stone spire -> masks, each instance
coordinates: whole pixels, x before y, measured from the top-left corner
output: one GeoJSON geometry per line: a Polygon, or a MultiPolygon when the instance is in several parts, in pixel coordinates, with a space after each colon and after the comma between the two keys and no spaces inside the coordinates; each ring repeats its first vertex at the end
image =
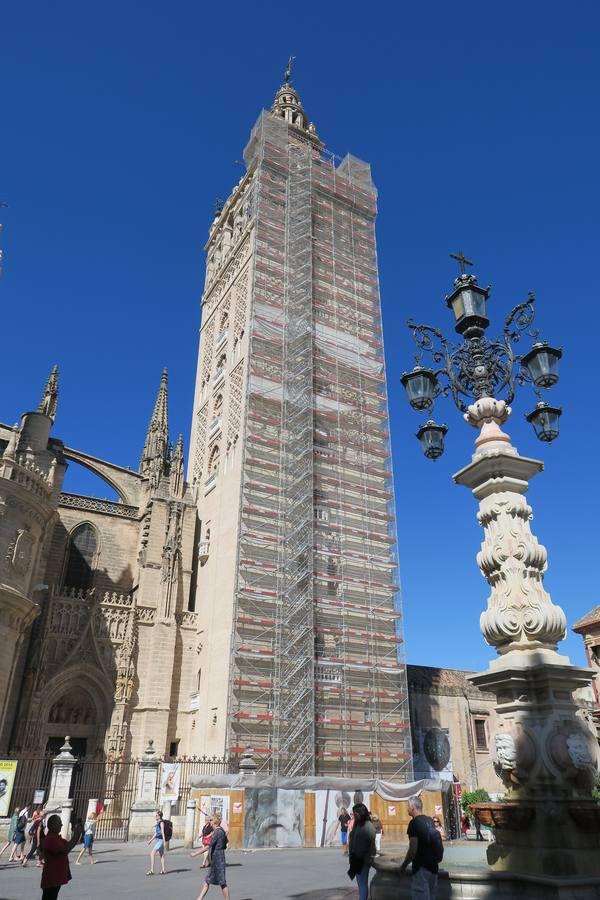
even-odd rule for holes
{"type": "Polygon", "coordinates": [[[38,412],[43,413],[54,422],[57,410],[58,394],[58,367],[56,364],[52,369],[48,377],[38,408],[38,412]]]}
{"type": "Polygon", "coordinates": [[[153,412],[146,435],[145,443],[140,463],[140,473],[144,475],[154,475],[158,478],[164,471],[167,460],[167,455],[169,443],[168,434],[168,382],[167,369],[165,368],[162,373],[161,380],[153,412]]]}
{"type": "Polygon", "coordinates": [[[271,114],[284,119],[318,147],[323,146],[317,134],[314,124],[310,122],[304,109],[298,93],[291,83],[291,63],[293,58],[291,56],[284,74],[284,81],[275,96],[271,109],[271,114]]]}

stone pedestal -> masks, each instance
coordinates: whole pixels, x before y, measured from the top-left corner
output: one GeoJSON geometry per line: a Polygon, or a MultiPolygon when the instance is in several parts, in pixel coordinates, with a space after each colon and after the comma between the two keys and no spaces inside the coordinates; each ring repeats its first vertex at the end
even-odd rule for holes
{"type": "Polygon", "coordinates": [[[185,830],[184,837],[184,846],[187,848],[193,848],[195,836],[196,800],[192,799],[187,801],[186,808],[185,830]]]}
{"type": "Polygon", "coordinates": [[[62,801],[61,809],[59,813],[62,821],[61,836],[67,840],[70,838],[71,830],[71,822],[73,806],[73,800],[70,798],[62,801]]]}
{"type": "MultiPolygon", "coordinates": [[[[598,900],[600,896],[600,878],[573,878],[565,879],[548,876],[515,875],[511,873],[470,869],[452,868],[448,871],[441,869],[438,878],[437,900],[508,900],[588,900],[598,900]]],[[[375,873],[370,884],[370,900],[412,900],[411,875],[399,874],[399,860],[375,859],[374,864],[375,873]]]]}
{"type": "Polygon", "coordinates": [[[77,761],[71,752],[70,739],[67,735],[58,755],[53,759],[49,793],[45,806],[46,810],[56,812],[61,818],[62,824],[61,835],[66,838],[69,836],[73,802],[70,795],[73,770],[77,761]]]}
{"type": "Polygon", "coordinates": [[[155,814],[158,807],[156,797],[160,761],[153,747],[153,740],[149,740],[147,748],[139,762],[138,779],[136,799],[131,808],[129,828],[129,840],[135,840],[148,839],[155,825],[155,814]]]}
{"type": "Polygon", "coordinates": [[[52,771],[47,806],[56,806],[60,804],[65,800],[69,798],[73,771],[76,761],[71,752],[70,738],[67,736],[63,745],[60,750],[59,754],[52,760],[52,771]]]}
{"type": "MultiPolygon", "coordinates": [[[[556,651],[566,632],[566,618],[561,608],[554,604],[543,583],[548,554],[531,531],[532,510],[525,498],[530,479],[544,468],[541,462],[520,456],[500,427],[511,413],[505,402],[483,397],[467,409],[466,420],[479,431],[472,462],[453,477],[456,483],[469,487],[479,503],[478,519],[485,536],[476,560],[492,591],[479,623],[487,643],[496,648],[498,656],[485,672],[470,677],[475,685],[496,696],[495,768],[507,791],[503,803],[482,803],[475,806],[481,824],[494,826],[496,839],[486,852],[490,866],[499,873],[531,877],[537,880],[552,877],[566,880],[600,877],[600,807],[591,801],[591,791],[598,768],[599,753],[597,740],[579,715],[573,692],[591,682],[592,670],[575,667],[556,651]]],[[[560,896],[564,894],[547,893],[546,885],[535,897],[560,896]]],[[[600,896],[600,879],[597,894],[584,893],[564,896],[600,896]]]]}

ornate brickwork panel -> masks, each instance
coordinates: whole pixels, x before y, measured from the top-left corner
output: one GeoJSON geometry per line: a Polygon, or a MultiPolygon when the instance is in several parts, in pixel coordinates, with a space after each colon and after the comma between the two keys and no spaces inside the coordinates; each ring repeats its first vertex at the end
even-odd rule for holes
{"type": "Polygon", "coordinates": [[[227,443],[232,443],[238,438],[241,421],[241,411],[243,376],[243,360],[236,367],[231,374],[230,379],[229,405],[228,410],[227,435],[227,443]]]}
{"type": "Polygon", "coordinates": [[[246,328],[247,312],[248,279],[249,277],[247,267],[240,275],[235,284],[235,298],[234,321],[234,338],[238,340],[246,328]]]}
{"type": "Polygon", "coordinates": [[[201,351],[202,363],[202,372],[201,383],[204,390],[206,389],[210,381],[212,367],[215,323],[214,319],[207,323],[202,335],[202,347],[201,351]]]}
{"type": "Polygon", "coordinates": [[[206,442],[208,419],[208,403],[207,401],[197,414],[197,419],[196,442],[193,473],[193,479],[197,482],[200,480],[204,465],[206,442]]]}

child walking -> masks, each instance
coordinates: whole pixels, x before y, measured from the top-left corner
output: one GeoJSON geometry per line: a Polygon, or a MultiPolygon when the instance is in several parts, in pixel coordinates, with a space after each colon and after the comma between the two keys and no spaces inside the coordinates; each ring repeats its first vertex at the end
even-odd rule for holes
{"type": "Polygon", "coordinates": [[[89,857],[90,864],[94,864],[96,862],[93,858],[93,845],[96,826],[96,813],[92,811],[89,814],[85,822],[84,829],[84,842],[76,861],[76,865],[80,865],[82,857],[87,850],[89,857]]]}

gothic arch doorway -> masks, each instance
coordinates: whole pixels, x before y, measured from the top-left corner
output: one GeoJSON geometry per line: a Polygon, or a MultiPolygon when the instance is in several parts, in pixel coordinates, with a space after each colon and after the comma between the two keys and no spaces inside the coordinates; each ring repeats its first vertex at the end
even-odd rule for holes
{"type": "Polygon", "coordinates": [[[42,744],[48,752],[55,753],[64,742],[65,735],[69,735],[73,754],[78,757],[99,755],[103,753],[110,712],[108,698],[102,686],[93,678],[79,674],[72,673],[70,678],[59,678],[54,684],[50,683],[45,705],[45,718],[42,744]]]}

